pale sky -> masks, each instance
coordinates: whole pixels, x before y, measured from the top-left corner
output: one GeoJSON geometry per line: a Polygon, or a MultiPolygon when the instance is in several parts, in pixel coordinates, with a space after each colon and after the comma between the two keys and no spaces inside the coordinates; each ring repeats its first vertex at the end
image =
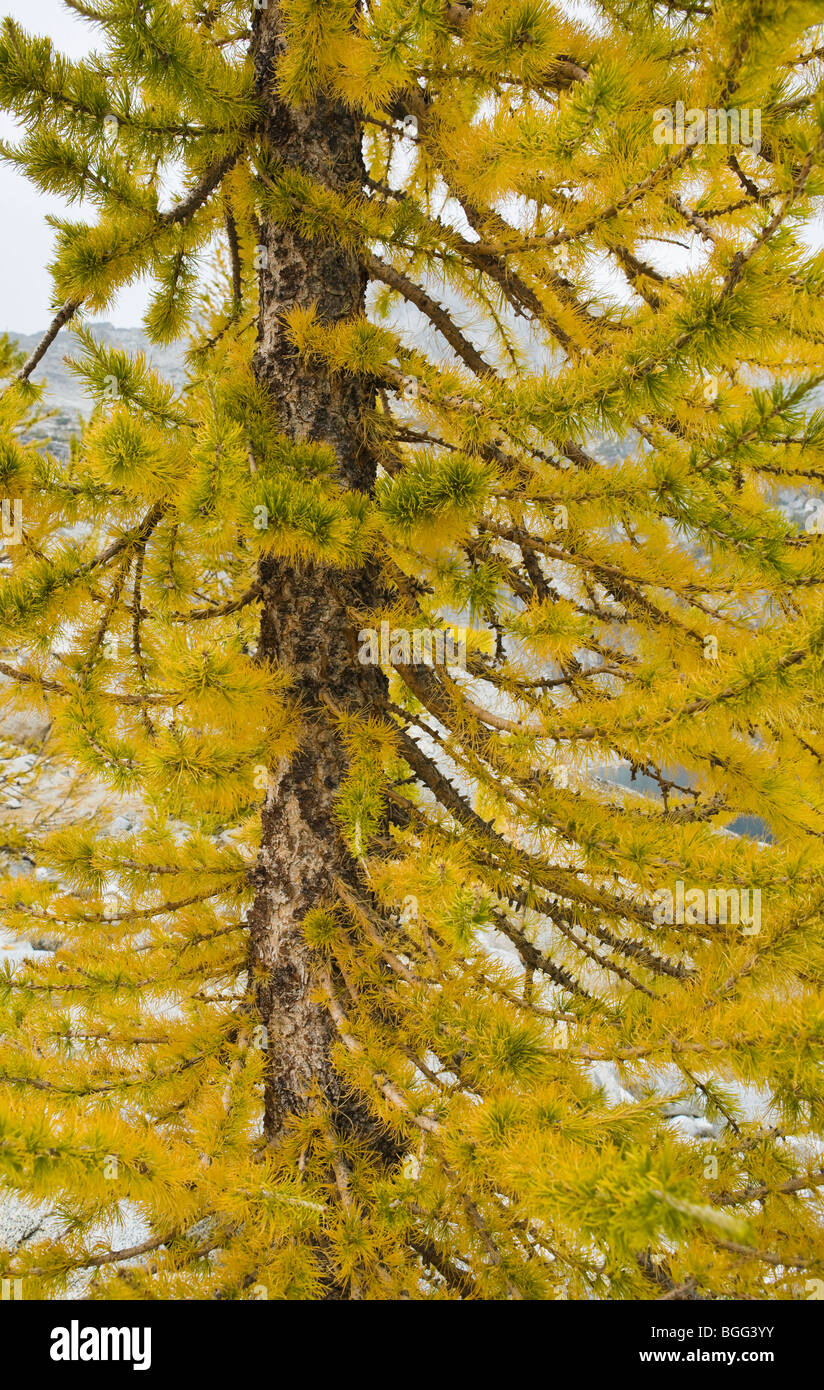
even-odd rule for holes
{"type": "MultiPolygon", "coordinates": [[[[48,212],[82,218],[83,204],[69,206],[58,195],[44,195],[4,162],[0,166],[0,329],[32,334],[45,328],[53,315],[51,279],[46,269],[52,257],[53,232],[44,219],[48,212]]],[[[56,47],[69,57],[80,57],[94,46],[98,35],[97,27],[72,12],[61,0],[0,0],[0,17],[11,16],[30,32],[51,37],[56,47]]],[[[144,282],[125,287],[105,316],[116,325],[128,327],[139,325],[150,290],[144,282]]],[[[647,250],[648,258],[666,272],[684,268],[704,251],[697,246],[692,257],[658,245],[647,250]]],[[[824,241],[824,227],[821,216],[801,235],[818,250],[824,241]]],[[[16,128],[13,121],[0,111],[0,137],[14,139],[16,128]]],[[[586,0],[565,0],[570,12],[586,8],[586,0]]]]}
{"type": "MultiPolygon", "coordinates": [[[[47,267],[52,257],[53,230],[45,222],[46,213],[64,214],[76,218],[84,214],[75,203],[71,208],[57,195],[44,195],[5,162],[0,163],[0,330],[32,333],[45,328],[52,317],[52,286],[47,267]]],[[[59,0],[0,0],[0,18],[11,16],[30,33],[50,36],[56,47],[68,57],[78,57],[95,46],[97,28],[72,12],[59,0]]],[[[138,284],[125,289],[105,317],[119,326],[136,326],[140,321],[147,298],[147,288],[138,284]]],[[[0,136],[8,140],[15,137],[16,126],[6,113],[0,112],[0,136]]]]}

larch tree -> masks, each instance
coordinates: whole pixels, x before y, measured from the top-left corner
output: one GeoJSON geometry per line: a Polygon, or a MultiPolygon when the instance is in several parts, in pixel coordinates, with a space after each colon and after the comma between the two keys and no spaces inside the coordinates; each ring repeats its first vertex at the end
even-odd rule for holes
{"type": "Polygon", "coordinates": [[[586,7],[529,0],[67,0],[100,46],[75,63],[7,18],[0,33],[0,102],[25,132],[2,153],[41,190],[95,209],[87,221],[54,218],[55,321],[28,363],[1,362],[0,491],[23,515],[0,582],[3,701],[48,708],[52,754],[146,807],[134,835],[48,825],[25,841],[48,875],[2,882],[2,925],[18,938],[48,930],[61,947],[0,981],[0,1169],[6,1189],[51,1204],[62,1231],[0,1258],[32,1299],[84,1287],[92,1297],[249,1299],[808,1298],[824,1276],[822,1121],[824,505],[824,414],[814,406],[824,374],[824,263],[814,224],[824,190],[821,6],[804,0],[594,0],[586,7]],[[65,324],[94,407],[67,460],[26,441],[40,391],[30,376],[65,324]],[[102,346],[89,325],[138,276],[153,282],[145,326],[157,344],[188,338],[188,384],[175,392],[143,358],[102,346]],[[145,1223],[145,1241],[119,1249],[116,1222],[127,1207],[145,1223]],[[671,1118],[685,1099],[705,1122],[691,1138],[671,1118]]]}

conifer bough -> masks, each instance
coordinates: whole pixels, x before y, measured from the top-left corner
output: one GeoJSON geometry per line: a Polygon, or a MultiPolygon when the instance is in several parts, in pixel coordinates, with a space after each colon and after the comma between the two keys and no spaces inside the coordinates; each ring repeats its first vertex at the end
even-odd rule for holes
{"type": "Polygon", "coordinates": [[[2,880],[2,926],[21,940],[48,933],[60,947],[1,978],[0,1168],[5,1186],[53,1206],[60,1231],[0,1257],[0,1274],[25,1280],[27,1298],[74,1290],[121,1298],[808,1298],[824,1279],[822,1048],[824,428],[824,260],[811,230],[824,190],[821,9],[811,3],[593,4],[586,15],[538,0],[287,0],[249,7],[231,0],[68,0],[101,46],[77,63],[7,19],[0,33],[0,102],[25,133],[2,153],[41,189],[93,207],[86,221],[55,218],[55,322],[27,364],[1,348],[0,492],[22,500],[23,530],[0,579],[4,703],[46,706],[51,729],[40,760],[75,767],[146,808],[134,834],[4,815],[3,839],[50,873],[2,880]],[[29,441],[41,390],[30,377],[67,321],[94,410],[67,460],[29,441]],[[139,274],[155,283],[145,326],[158,345],[189,335],[188,384],[176,392],[144,360],[99,343],[89,323],[139,274]],[[760,113],[760,147],[653,137],[663,111],[760,113]],[[467,626],[467,668],[414,661],[413,633],[467,626]],[[358,636],[389,623],[389,661],[364,662],[358,636]],[[124,1205],[144,1224],[144,1240],[117,1243],[124,1205]],[[691,1138],[671,1118],[686,1106],[705,1121],[691,1138]]]}

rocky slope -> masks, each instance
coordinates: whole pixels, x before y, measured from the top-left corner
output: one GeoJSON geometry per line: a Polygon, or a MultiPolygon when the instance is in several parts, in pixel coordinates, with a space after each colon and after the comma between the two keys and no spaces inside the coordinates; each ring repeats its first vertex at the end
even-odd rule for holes
{"type": "MultiPolygon", "coordinates": [[[[54,417],[41,423],[33,435],[61,456],[67,452],[72,434],[76,432],[82,419],[89,412],[89,400],[84,392],[82,380],[66,365],[65,357],[81,355],[77,340],[70,330],[63,328],[32,376],[33,382],[46,382],[44,405],[57,413],[54,417]]],[[[141,328],[119,328],[106,321],[92,322],[86,325],[100,343],[133,353],[143,353],[160,375],[180,386],[184,379],[184,348],[181,343],[164,348],[152,344],[141,328]]],[[[23,335],[7,329],[8,335],[28,357],[42,339],[43,333],[23,335]]]]}

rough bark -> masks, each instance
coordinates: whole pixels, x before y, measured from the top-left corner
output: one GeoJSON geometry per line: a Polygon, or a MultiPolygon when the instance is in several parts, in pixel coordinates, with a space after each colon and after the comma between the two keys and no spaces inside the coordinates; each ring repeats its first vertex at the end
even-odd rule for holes
{"type": "MultiPolygon", "coordinates": [[[[346,758],[323,697],[351,710],[367,707],[383,690],[380,668],[360,665],[348,607],[362,608],[374,602],[376,576],[370,566],[352,573],[268,556],[261,565],[263,607],[259,659],[279,664],[291,674],[311,735],[304,737],[300,753],[272,769],[264,810],[257,897],[250,918],[253,964],[259,981],[258,1005],[270,1039],[264,1125],[269,1142],[276,1145],[290,1116],[304,1113],[319,1088],[345,1125],[368,1129],[368,1120],[351,1097],[344,1095],[330,1060],[334,1028],[325,1006],[313,1000],[312,961],[301,926],[308,911],[331,897],[334,877],[355,883],[358,869],[342,840],[333,814],[336,793],[346,772],[346,758]]],[[[304,241],[292,229],[264,219],[261,234],[269,264],[261,273],[256,374],[273,398],[285,434],[328,444],[336,451],[341,488],[372,489],[376,465],[364,441],[363,419],[373,402],[373,389],[359,377],[330,373],[299,361],[283,328],[282,314],[294,305],[316,307],[320,320],[331,324],[363,311],[366,279],[355,254],[339,247],[304,241]]],[[[356,116],[327,97],[298,109],[285,106],[274,89],[273,67],[283,46],[278,5],[273,1],[256,15],[254,50],[257,87],[264,104],[263,135],[279,159],[337,190],[362,187],[361,132],[356,116]]]]}

